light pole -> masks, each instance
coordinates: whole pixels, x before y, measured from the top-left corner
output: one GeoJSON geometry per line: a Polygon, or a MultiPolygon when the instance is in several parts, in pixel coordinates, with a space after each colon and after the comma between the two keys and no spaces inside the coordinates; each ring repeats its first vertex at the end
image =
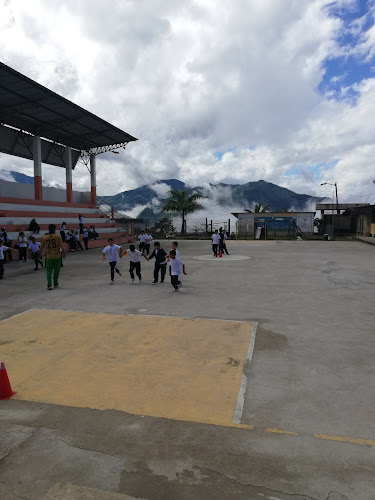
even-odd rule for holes
{"type": "MultiPolygon", "coordinates": [[[[338,200],[337,183],[335,182],[334,184],[326,182],[325,183],[321,183],[321,185],[330,185],[335,187],[336,203],[336,211],[338,223],[338,231],[339,229],[339,213],[338,200]]],[[[335,227],[334,218],[333,214],[334,212],[332,209],[332,218],[333,234],[333,238],[335,238],[335,227]]]]}

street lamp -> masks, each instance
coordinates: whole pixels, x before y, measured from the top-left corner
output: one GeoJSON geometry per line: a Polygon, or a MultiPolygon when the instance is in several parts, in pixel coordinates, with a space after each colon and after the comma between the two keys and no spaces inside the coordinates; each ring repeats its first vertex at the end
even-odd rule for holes
{"type": "MultiPolygon", "coordinates": [[[[335,187],[336,203],[336,210],[338,221],[338,231],[339,229],[339,213],[338,200],[337,183],[335,182],[334,184],[326,182],[320,184],[323,185],[330,185],[335,187]]],[[[332,209],[332,218],[333,234],[333,238],[335,234],[335,226],[333,214],[334,212],[332,209]]]]}

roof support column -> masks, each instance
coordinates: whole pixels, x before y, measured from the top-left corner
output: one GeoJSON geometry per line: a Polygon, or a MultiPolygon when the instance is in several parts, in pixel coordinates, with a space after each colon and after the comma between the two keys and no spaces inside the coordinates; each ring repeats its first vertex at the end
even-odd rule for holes
{"type": "Polygon", "coordinates": [[[73,199],[72,192],[72,159],[71,148],[67,146],[65,149],[64,160],[66,172],[66,199],[67,203],[72,203],[73,199]]]}
{"type": "Polygon", "coordinates": [[[90,163],[91,183],[91,204],[95,205],[96,207],[96,156],[94,155],[90,155],[90,163]]]}
{"type": "Polygon", "coordinates": [[[33,149],[34,171],[34,184],[35,200],[42,200],[43,198],[42,184],[41,151],[41,141],[40,137],[33,136],[33,149]]]}

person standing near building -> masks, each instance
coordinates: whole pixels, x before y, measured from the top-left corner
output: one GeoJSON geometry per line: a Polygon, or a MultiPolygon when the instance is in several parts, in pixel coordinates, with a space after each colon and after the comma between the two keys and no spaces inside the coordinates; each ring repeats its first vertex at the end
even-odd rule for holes
{"type": "Polygon", "coordinates": [[[63,243],[67,242],[66,241],[66,233],[65,235],[66,227],[66,222],[62,222],[62,224],[60,226],[60,235],[62,239],[63,243]]]}
{"type": "Polygon", "coordinates": [[[114,244],[113,238],[108,238],[108,244],[102,251],[102,258],[104,262],[106,259],[106,255],[108,255],[108,259],[110,267],[110,272],[111,278],[110,285],[114,285],[114,274],[115,272],[121,276],[121,272],[117,267],[118,257],[122,257],[123,250],[121,246],[114,244]]]}
{"type": "Polygon", "coordinates": [[[140,250],[143,254],[145,250],[145,232],[142,230],[138,237],[139,243],[139,252],[140,250]]]}
{"type": "Polygon", "coordinates": [[[49,233],[42,238],[40,249],[40,255],[43,255],[44,248],[46,251],[46,258],[45,265],[47,277],[47,289],[52,291],[52,276],[53,278],[54,289],[59,286],[58,280],[61,266],[61,254],[64,259],[65,256],[64,246],[60,235],[56,234],[56,226],[53,224],[49,224],[49,233]]]}
{"type": "Polygon", "coordinates": [[[220,236],[217,229],[216,229],[214,233],[211,237],[212,243],[212,248],[214,256],[215,257],[219,256],[218,255],[218,248],[220,241],[220,236]]]}
{"type": "Polygon", "coordinates": [[[7,247],[8,247],[8,251],[4,251],[4,262],[10,261],[9,262],[13,261],[12,257],[12,251],[15,250],[11,248],[12,240],[8,237],[5,226],[4,228],[3,226],[1,229],[0,237],[3,241],[3,245],[7,247]]]}
{"type": "Polygon", "coordinates": [[[36,243],[35,237],[31,236],[30,240],[31,240],[29,245],[28,248],[30,250],[32,258],[35,262],[35,266],[34,270],[38,270],[38,265],[39,263],[43,269],[43,263],[39,255],[39,251],[41,243],[37,242],[36,243]]]}
{"type": "Polygon", "coordinates": [[[150,256],[151,257],[145,257],[149,260],[155,258],[154,279],[153,284],[158,283],[159,269],[160,271],[160,282],[163,283],[165,278],[167,263],[166,254],[165,250],[161,248],[159,242],[154,242],[154,249],[150,256]]]}
{"type": "Polygon", "coordinates": [[[88,237],[89,235],[87,227],[84,227],[83,238],[83,240],[85,247],[86,250],[89,250],[88,245],[88,237]]]}
{"type": "Polygon", "coordinates": [[[27,248],[28,244],[27,239],[25,236],[24,232],[20,232],[18,238],[19,261],[20,262],[26,262],[27,260],[27,248]]]}
{"type": "Polygon", "coordinates": [[[83,234],[84,221],[84,217],[80,214],[78,215],[79,221],[79,234],[83,234]]]}
{"type": "Polygon", "coordinates": [[[150,246],[151,242],[153,238],[149,231],[146,231],[145,237],[145,241],[144,245],[145,247],[145,251],[149,256],[150,246]]]}

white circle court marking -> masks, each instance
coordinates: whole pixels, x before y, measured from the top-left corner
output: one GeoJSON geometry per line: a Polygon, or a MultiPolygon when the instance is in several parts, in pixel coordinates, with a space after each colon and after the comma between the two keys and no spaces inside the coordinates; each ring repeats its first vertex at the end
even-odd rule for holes
{"type": "Polygon", "coordinates": [[[226,261],[236,261],[247,260],[251,258],[251,257],[240,255],[227,255],[224,257],[215,257],[211,254],[209,255],[202,255],[193,257],[194,259],[199,260],[221,261],[223,262],[226,261]]]}

